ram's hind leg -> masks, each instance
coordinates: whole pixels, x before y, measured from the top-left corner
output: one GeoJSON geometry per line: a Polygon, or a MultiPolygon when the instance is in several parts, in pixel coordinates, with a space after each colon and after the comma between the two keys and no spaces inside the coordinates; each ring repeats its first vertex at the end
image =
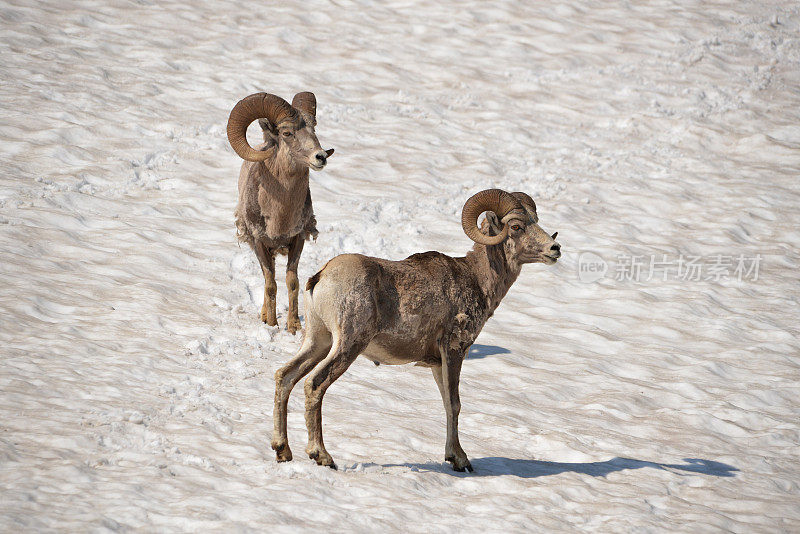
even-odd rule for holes
{"type": "Polygon", "coordinates": [[[298,305],[299,283],[297,273],[298,264],[304,245],[304,240],[302,236],[298,235],[293,240],[289,247],[287,264],[286,281],[289,299],[288,309],[287,328],[290,333],[295,334],[297,330],[301,329],[301,325],[298,314],[298,305]]]}
{"type": "Polygon", "coordinates": [[[276,298],[277,286],[275,280],[275,251],[266,247],[262,242],[256,241],[254,245],[254,249],[260,264],[265,281],[264,300],[260,315],[262,321],[270,326],[277,326],[276,307],[276,298]]]}
{"type": "Polygon", "coordinates": [[[287,414],[288,400],[291,392],[296,383],[312,370],[328,353],[331,347],[331,334],[323,327],[309,324],[300,350],[296,356],[275,373],[275,399],[273,420],[274,426],[271,446],[276,452],[278,462],[289,461],[293,458],[288,444],[287,427],[287,414]]]}
{"type": "Polygon", "coordinates": [[[337,469],[332,458],[325,448],[322,433],[322,400],[325,392],[332,383],[342,375],[358,356],[368,346],[369,340],[347,340],[337,336],[330,353],[319,365],[305,383],[305,393],[306,401],[305,410],[306,423],[308,431],[308,443],[306,451],[310,458],[314,459],[318,464],[337,469]]]}

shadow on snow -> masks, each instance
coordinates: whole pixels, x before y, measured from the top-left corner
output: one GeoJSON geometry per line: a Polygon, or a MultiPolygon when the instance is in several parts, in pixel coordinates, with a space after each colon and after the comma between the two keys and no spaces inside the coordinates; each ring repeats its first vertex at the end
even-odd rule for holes
{"type": "Polygon", "coordinates": [[[384,465],[383,467],[407,467],[415,471],[438,472],[460,477],[471,476],[498,476],[509,475],[525,478],[536,478],[570,472],[589,475],[595,477],[604,477],[611,473],[620,471],[647,468],[666,470],[682,476],[686,473],[699,474],[720,477],[734,477],[738,469],[723,463],[704,459],[686,458],[683,464],[667,464],[616,457],[610,460],[599,462],[575,463],[567,463],[497,457],[485,457],[470,460],[474,468],[474,473],[461,473],[453,471],[447,463],[414,463],[384,465]]]}
{"type": "Polygon", "coordinates": [[[466,359],[479,359],[498,354],[507,354],[511,351],[502,347],[490,345],[473,344],[469,349],[466,359]]]}
{"type": "MultiPolygon", "coordinates": [[[[682,476],[688,473],[720,477],[735,477],[739,469],[720,462],[694,458],[685,458],[682,464],[667,464],[617,457],[603,462],[567,463],[522,459],[512,459],[501,457],[485,457],[470,460],[475,470],[473,473],[454,472],[448,463],[423,463],[386,464],[381,467],[406,467],[413,471],[438,472],[458,477],[511,475],[523,478],[536,478],[570,472],[589,475],[595,477],[604,477],[611,473],[627,470],[650,468],[669,471],[682,476]]],[[[480,359],[494,355],[511,353],[508,349],[492,345],[472,344],[465,359],[480,359]]]]}

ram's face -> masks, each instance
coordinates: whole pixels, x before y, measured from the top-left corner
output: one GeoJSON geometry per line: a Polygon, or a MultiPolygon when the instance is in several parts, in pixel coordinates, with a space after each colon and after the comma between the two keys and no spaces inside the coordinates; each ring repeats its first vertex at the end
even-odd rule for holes
{"type": "Polygon", "coordinates": [[[528,212],[508,219],[509,231],[506,247],[522,263],[537,263],[554,264],[561,255],[560,244],[556,242],[557,232],[551,235],[545,232],[538,224],[538,218],[534,211],[532,215],[528,212]]]}
{"type": "Polygon", "coordinates": [[[315,132],[316,121],[314,117],[307,113],[299,112],[296,121],[285,121],[277,126],[276,140],[280,148],[285,148],[296,164],[302,165],[317,171],[325,167],[329,155],[333,153],[333,149],[326,151],[322,149],[315,132]]]}
{"type": "Polygon", "coordinates": [[[534,201],[529,196],[522,193],[512,193],[523,208],[511,210],[501,221],[494,213],[488,213],[484,225],[490,226],[483,231],[495,235],[500,234],[506,225],[508,229],[508,235],[503,244],[508,257],[514,258],[521,263],[544,263],[549,265],[554,264],[561,255],[561,245],[554,240],[559,232],[549,235],[538,224],[539,220],[534,201]]]}

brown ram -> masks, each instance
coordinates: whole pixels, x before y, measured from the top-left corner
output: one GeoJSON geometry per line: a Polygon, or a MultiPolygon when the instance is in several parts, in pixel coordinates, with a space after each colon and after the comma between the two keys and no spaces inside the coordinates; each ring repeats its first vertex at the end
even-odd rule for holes
{"type": "Polygon", "coordinates": [[[272,326],[277,325],[276,307],[275,256],[277,252],[288,254],[286,281],[289,294],[287,328],[293,334],[301,327],[298,315],[298,285],[297,268],[305,240],[317,234],[309,186],[309,169],[322,170],[334,149],[322,150],[315,133],[316,119],[316,98],[310,91],[296,94],[291,105],[278,96],[265,93],[253,94],[239,101],[230,113],[227,128],[229,142],[238,155],[244,159],[239,176],[239,200],[235,212],[237,237],[250,245],[258,258],[265,280],[264,300],[260,316],[262,321],[272,326]],[[246,134],[248,125],[258,118],[264,137],[264,143],[252,148],[247,141],[246,134]]]}
{"type": "Polygon", "coordinates": [[[378,363],[393,364],[414,363],[431,368],[442,396],[447,417],[447,435],[445,458],[458,471],[473,470],[458,441],[457,424],[460,407],[458,388],[462,362],[469,348],[520,273],[523,264],[540,262],[553,265],[560,256],[560,245],[539,226],[535,203],[527,194],[492,189],[480,192],[467,201],[461,214],[464,232],[476,243],[466,256],[454,258],[437,252],[415,254],[402,261],[393,261],[351,254],[337,256],[308,281],[305,294],[306,326],[303,343],[298,355],[275,373],[276,382],[272,447],[276,451],[278,461],[292,460],[287,435],[286,417],[289,394],[296,383],[313,369],[305,384],[305,414],[308,433],[307,454],[320,465],[336,467],[323,442],[321,420],[321,403],[326,390],[360,354],[378,363]],[[488,212],[481,232],[477,225],[477,219],[482,212],[488,212]]]}

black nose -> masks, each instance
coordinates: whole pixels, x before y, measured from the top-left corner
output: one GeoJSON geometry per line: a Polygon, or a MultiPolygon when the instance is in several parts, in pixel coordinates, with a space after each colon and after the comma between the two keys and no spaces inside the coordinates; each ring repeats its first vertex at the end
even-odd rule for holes
{"type": "Polygon", "coordinates": [[[318,160],[320,164],[324,165],[326,162],[326,155],[323,153],[317,153],[316,155],[316,159],[318,160]]]}
{"type": "Polygon", "coordinates": [[[557,243],[556,243],[551,246],[551,250],[558,251],[560,251],[561,245],[557,243]]]}

